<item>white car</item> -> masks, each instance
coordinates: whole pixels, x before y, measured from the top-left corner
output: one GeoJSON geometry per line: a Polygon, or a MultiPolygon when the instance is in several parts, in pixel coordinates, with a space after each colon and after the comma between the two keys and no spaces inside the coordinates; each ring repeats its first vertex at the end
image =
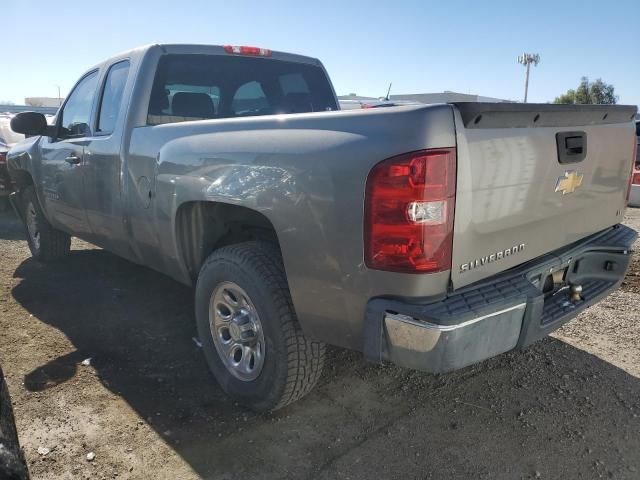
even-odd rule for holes
{"type": "Polygon", "coordinates": [[[8,205],[7,196],[11,193],[12,189],[11,181],[7,169],[6,156],[10,147],[24,139],[24,135],[13,132],[9,125],[11,119],[11,115],[0,114],[0,211],[4,211],[8,209],[8,205]]]}

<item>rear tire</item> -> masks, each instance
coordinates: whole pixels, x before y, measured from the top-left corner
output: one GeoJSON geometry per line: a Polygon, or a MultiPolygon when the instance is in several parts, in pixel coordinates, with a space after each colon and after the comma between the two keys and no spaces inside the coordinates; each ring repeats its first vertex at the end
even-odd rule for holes
{"type": "Polygon", "coordinates": [[[70,251],[70,236],[66,233],[56,229],[50,224],[44,215],[38,200],[33,186],[28,186],[22,193],[23,219],[24,217],[27,233],[27,240],[32,255],[34,259],[42,262],[51,262],[62,258],[68,255],[70,251]]]}
{"type": "Polygon", "coordinates": [[[197,283],[195,305],[198,332],[209,367],[223,390],[237,402],[259,412],[277,410],[299,399],[311,391],[319,379],[324,363],[325,347],[323,343],[306,338],[298,322],[291,299],[281,258],[277,248],[265,242],[248,242],[221,248],[210,255],[202,267],[197,283]],[[249,355],[243,365],[244,351],[249,355]],[[249,338],[242,337],[245,332],[249,338]]]}

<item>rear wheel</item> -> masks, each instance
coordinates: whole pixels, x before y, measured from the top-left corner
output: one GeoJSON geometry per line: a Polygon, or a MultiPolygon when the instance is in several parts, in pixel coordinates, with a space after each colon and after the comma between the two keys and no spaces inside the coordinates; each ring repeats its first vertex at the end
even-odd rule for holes
{"type": "Polygon", "coordinates": [[[43,213],[36,195],[33,186],[29,186],[22,193],[22,200],[24,219],[27,231],[27,239],[30,250],[34,259],[44,262],[48,262],[57,260],[69,254],[70,250],[70,236],[66,233],[56,229],[49,223],[43,213]]]}
{"type": "Polygon", "coordinates": [[[224,391],[236,401],[254,410],[262,412],[279,409],[307,394],[317,383],[323,366],[325,349],[324,344],[306,337],[298,324],[291,300],[281,259],[277,248],[262,242],[248,242],[222,248],[214,252],[206,261],[199,275],[196,290],[196,315],[198,331],[209,366],[224,391]]]}

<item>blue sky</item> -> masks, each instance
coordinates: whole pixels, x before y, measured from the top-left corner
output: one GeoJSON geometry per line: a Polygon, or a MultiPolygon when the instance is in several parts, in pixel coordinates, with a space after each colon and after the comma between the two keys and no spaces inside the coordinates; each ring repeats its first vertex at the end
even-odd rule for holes
{"type": "Polygon", "coordinates": [[[4,51],[0,81],[0,99],[22,103],[25,96],[56,96],[58,84],[64,96],[85,69],[117,52],[148,43],[163,42],[253,45],[318,57],[324,62],[338,94],[383,95],[389,82],[393,82],[392,94],[452,91],[521,100],[524,90],[524,68],[517,63],[517,56],[524,51],[540,53],[541,63],[531,73],[529,102],[546,102],[578,84],[581,76],[599,77],[615,86],[620,103],[640,104],[640,0],[582,1],[544,0],[526,1],[375,1],[267,1],[163,0],[145,1],[125,0],[75,1],[2,0],[4,51]]]}

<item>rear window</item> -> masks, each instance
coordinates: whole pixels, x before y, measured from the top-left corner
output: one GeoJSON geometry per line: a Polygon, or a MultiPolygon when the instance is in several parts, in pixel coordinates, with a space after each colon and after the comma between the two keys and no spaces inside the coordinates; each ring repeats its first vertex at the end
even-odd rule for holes
{"type": "Polygon", "coordinates": [[[148,112],[148,123],[153,125],[183,121],[290,113],[300,113],[337,110],[336,102],[326,75],[321,68],[313,65],[269,59],[213,55],[166,55],[160,58],[152,90],[148,112]]]}

